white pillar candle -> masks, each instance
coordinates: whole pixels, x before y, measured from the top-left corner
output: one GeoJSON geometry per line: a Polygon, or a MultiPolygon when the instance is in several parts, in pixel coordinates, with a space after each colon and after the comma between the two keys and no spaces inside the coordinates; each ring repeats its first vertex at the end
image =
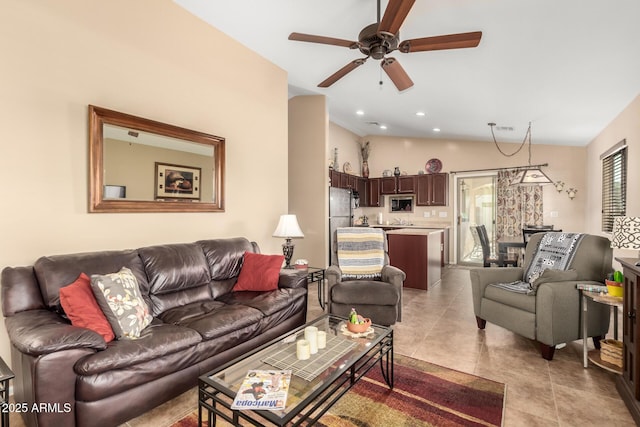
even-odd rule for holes
{"type": "Polygon", "coordinates": [[[307,340],[301,339],[303,340],[298,340],[296,344],[296,355],[298,360],[306,360],[310,358],[310,352],[309,343],[307,340]]]}
{"type": "Polygon", "coordinates": [[[306,339],[309,343],[310,354],[316,354],[318,351],[317,334],[318,330],[317,327],[310,326],[305,328],[304,333],[305,341],[306,339]]]}
{"type": "Polygon", "coordinates": [[[324,331],[318,331],[317,334],[317,344],[319,349],[323,349],[326,348],[326,332],[324,331]]]}

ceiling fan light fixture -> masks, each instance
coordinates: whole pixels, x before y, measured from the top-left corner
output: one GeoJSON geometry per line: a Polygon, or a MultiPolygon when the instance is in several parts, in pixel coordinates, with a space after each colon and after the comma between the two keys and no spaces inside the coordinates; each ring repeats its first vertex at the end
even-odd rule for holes
{"type": "Polygon", "coordinates": [[[401,92],[413,86],[413,82],[399,63],[393,58],[387,58],[386,55],[398,50],[403,53],[417,52],[431,50],[455,49],[473,47],[478,45],[482,35],[480,31],[469,33],[453,34],[400,41],[399,31],[416,0],[389,0],[383,15],[381,19],[380,0],[377,0],[377,22],[364,27],[360,32],[357,41],[294,32],[289,35],[289,40],[332,45],[354,49],[358,48],[365,57],[351,62],[320,83],[318,87],[327,88],[333,84],[360,65],[370,57],[381,61],[382,67],[392,80],[397,89],[401,92]]]}

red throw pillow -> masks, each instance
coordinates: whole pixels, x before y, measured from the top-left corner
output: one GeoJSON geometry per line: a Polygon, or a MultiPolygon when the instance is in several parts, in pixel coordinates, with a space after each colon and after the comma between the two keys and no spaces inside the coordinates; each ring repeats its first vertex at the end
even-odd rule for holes
{"type": "Polygon", "coordinates": [[[114,340],[115,336],[111,326],[98,304],[91,289],[91,280],[86,274],[81,273],[79,277],[71,284],[60,289],[60,303],[67,316],[71,321],[72,325],[93,330],[99,334],[108,342],[114,340]]]}
{"type": "Polygon", "coordinates": [[[266,255],[249,252],[245,252],[243,264],[237,281],[232,291],[269,291],[278,289],[279,275],[284,259],[284,255],[266,255]]]}

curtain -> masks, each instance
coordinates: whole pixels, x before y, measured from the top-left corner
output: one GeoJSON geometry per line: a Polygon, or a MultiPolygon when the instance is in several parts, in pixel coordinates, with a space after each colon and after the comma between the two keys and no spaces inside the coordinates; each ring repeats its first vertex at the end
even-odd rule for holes
{"type": "Polygon", "coordinates": [[[514,186],[510,185],[518,172],[515,170],[503,170],[498,172],[497,181],[497,201],[496,238],[515,236],[522,236],[522,228],[526,225],[543,225],[543,206],[542,189],[540,185],[514,186]]]}

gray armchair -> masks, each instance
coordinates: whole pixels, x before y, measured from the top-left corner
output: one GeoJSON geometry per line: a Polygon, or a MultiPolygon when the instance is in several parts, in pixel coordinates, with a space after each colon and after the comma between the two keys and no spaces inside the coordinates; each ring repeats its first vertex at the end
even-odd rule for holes
{"type": "MultiPolygon", "coordinates": [[[[358,313],[370,318],[373,323],[388,326],[400,321],[402,317],[402,297],[403,283],[406,277],[405,273],[398,268],[389,265],[388,250],[385,237],[384,251],[385,249],[384,263],[379,280],[363,279],[353,279],[343,280],[342,270],[339,265],[332,265],[326,270],[327,286],[327,302],[329,313],[348,317],[351,308],[355,308],[358,313]]],[[[337,248],[337,244],[333,244],[332,248],[337,248]]],[[[335,243],[336,238],[334,233],[333,239],[335,243]]]]}
{"type": "MultiPolygon", "coordinates": [[[[582,339],[581,320],[581,302],[580,293],[576,288],[577,283],[603,284],[604,280],[612,270],[612,252],[609,239],[600,236],[590,235],[584,236],[568,268],[575,271],[571,280],[557,279],[540,284],[535,295],[519,293],[488,285],[494,283],[505,283],[521,280],[535,253],[538,245],[544,234],[539,233],[532,236],[526,247],[524,263],[523,267],[491,268],[479,268],[471,270],[471,278],[474,309],[478,327],[483,330],[488,321],[539,343],[542,357],[552,361],[556,345],[582,339]]],[[[587,335],[594,338],[594,343],[599,349],[599,339],[608,332],[610,314],[608,306],[589,301],[587,335]]]]}

